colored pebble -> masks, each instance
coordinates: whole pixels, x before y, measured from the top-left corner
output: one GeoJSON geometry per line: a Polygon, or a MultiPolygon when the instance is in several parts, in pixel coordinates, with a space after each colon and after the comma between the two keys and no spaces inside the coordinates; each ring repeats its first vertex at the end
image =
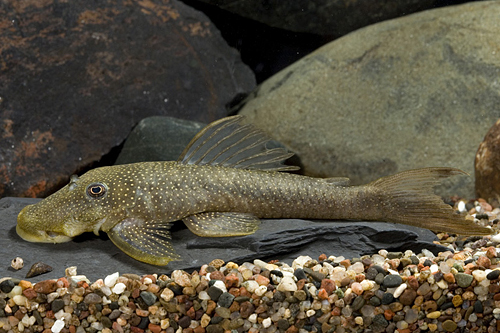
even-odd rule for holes
{"type": "Polygon", "coordinates": [[[0,331],[17,332],[21,328],[30,332],[79,333],[90,332],[115,333],[173,333],[179,331],[197,333],[222,333],[226,331],[249,332],[283,332],[294,333],[307,332],[364,331],[409,333],[418,328],[422,331],[439,332],[472,331],[497,332],[500,312],[497,308],[500,297],[498,282],[500,266],[495,247],[490,246],[482,250],[478,245],[475,257],[470,250],[454,253],[450,251],[437,255],[427,251],[417,254],[410,252],[389,252],[382,250],[377,254],[350,259],[323,255],[317,260],[304,256],[296,259],[291,267],[284,263],[255,260],[251,263],[226,263],[217,259],[192,274],[179,270],[173,271],[171,276],[154,274],[142,276],[114,273],[91,283],[83,276],[77,276],[75,267],[66,271],[69,277],[56,280],[46,280],[33,284],[28,281],[0,280],[0,331]]]}

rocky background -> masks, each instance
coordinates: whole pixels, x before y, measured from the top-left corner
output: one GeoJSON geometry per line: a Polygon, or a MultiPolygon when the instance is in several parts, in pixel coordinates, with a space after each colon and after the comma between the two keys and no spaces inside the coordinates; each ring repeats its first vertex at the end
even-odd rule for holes
{"type": "MultiPolygon", "coordinates": [[[[252,1],[170,0],[73,2],[49,0],[0,2],[0,118],[2,122],[0,148],[0,197],[45,197],[66,184],[71,174],[80,174],[93,167],[147,160],[175,159],[189,139],[206,123],[230,114],[240,113],[296,154],[295,163],[301,166],[304,174],[316,176],[346,176],[358,185],[406,169],[430,166],[448,166],[460,168],[473,175],[476,151],[488,130],[499,118],[500,78],[500,1],[494,1],[385,0],[375,1],[252,1]]],[[[445,196],[458,195],[472,199],[475,195],[473,177],[456,177],[437,190],[445,196]]],[[[14,212],[27,202],[10,199],[0,210],[10,209],[1,222],[9,241],[16,241],[14,212]]]]}

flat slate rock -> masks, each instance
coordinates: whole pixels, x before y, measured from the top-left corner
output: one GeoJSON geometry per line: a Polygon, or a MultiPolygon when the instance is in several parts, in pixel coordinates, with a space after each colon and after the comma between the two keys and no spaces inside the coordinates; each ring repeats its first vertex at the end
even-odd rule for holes
{"type": "MultiPolygon", "coordinates": [[[[470,174],[474,173],[474,159],[477,148],[487,131],[498,119],[500,63],[499,51],[500,39],[500,1],[479,1],[427,11],[376,24],[353,32],[322,47],[265,81],[240,107],[240,114],[246,115],[248,120],[264,130],[299,156],[308,175],[324,177],[349,177],[354,185],[370,182],[380,177],[408,169],[444,166],[460,168],[470,174]]],[[[438,190],[438,194],[474,197],[473,177],[454,177],[438,190]]]]}
{"type": "Polygon", "coordinates": [[[432,8],[437,4],[438,0],[379,0],[375,1],[357,0],[317,0],[313,1],[305,0],[284,1],[280,0],[254,1],[226,0],[197,0],[211,4],[228,11],[266,24],[270,26],[297,32],[304,32],[326,36],[339,37],[359,28],[378,22],[432,8]]]}
{"type": "Polygon", "coordinates": [[[37,281],[64,276],[64,269],[70,266],[77,266],[79,274],[86,275],[92,282],[115,272],[140,274],[155,273],[169,273],[175,269],[194,270],[215,259],[240,263],[257,259],[269,260],[278,259],[291,264],[292,260],[301,255],[308,255],[316,259],[321,253],[349,258],[375,253],[380,249],[398,252],[410,249],[417,253],[425,248],[437,254],[448,249],[433,243],[437,238],[430,230],[382,222],[312,221],[292,219],[286,220],[263,220],[260,228],[255,234],[242,237],[212,238],[203,238],[194,235],[179,222],[172,231],[172,244],[183,260],[172,262],[166,267],[153,266],[136,261],[122,252],[104,235],[98,237],[90,233],[76,237],[73,241],[59,244],[31,243],[22,240],[15,231],[17,213],[26,205],[36,203],[39,199],[7,197],[0,200],[0,229],[6,231],[0,234],[0,259],[0,278],[6,276],[23,279],[33,263],[42,262],[53,267],[53,271],[30,279],[30,281],[37,281]],[[17,272],[10,267],[10,261],[18,256],[24,259],[25,267],[17,272]]]}
{"type": "Polygon", "coordinates": [[[134,125],[146,116],[167,115],[209,122],[227,115],[225,106],[237,96],[251,91],[255,86],[255,77],[248,67],[242,63],[238,52],[226,44],[219,32],[206,16],[176,0],[125,1],[121,0],[93,1],[59,1],[50,0],[40,2],[9,1],[0,3],[0,112],[2,127],[0,146],[0,196],[44,197],[66,183],[70,175],[86,168],[124,140],[134,125]]]}

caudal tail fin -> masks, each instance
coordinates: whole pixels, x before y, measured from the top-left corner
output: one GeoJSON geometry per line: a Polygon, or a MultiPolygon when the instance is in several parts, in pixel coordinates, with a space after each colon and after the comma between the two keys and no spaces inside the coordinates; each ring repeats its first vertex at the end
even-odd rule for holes
{"type": "Polygon", "coordinates": [[[374,192],[379,194],[383,202],[384,215],[384,220],[430,229],[437,232],[447,232],[464,235],[487,235],[493,233],[490,228],[480,226],[471,221],[466,220],[464,216],[454,211],[452,207],[444,203],[440,197],[434,193],[433,189],[442,179],[455,175],[465,174],[463,171],[452,168],[423,168],[421,169],[409,170],[386,177],[381,178],[367,185],[373,187],[374,192]]]}

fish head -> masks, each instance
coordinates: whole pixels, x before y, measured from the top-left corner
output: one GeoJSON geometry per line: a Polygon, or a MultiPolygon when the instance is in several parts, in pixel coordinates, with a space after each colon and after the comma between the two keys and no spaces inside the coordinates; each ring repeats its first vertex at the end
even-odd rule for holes
{"type": "MultiPolygon", "coordinates": [[[[18,215],[16,230],[19,236],[26,241],[56,243],[66,242],[83,233],[92,231],[97,234],[105,222],[112,223],[111,220],[116,220],[124,218],[120,216],[123,212],[122,205],[117,205],[117,187],[120,188],[119,181],[115,175],[120,173],[109,167],[103,167],[89,171],[80,177],[72,176],[68,185],[36,204],[25,206],[18,215]]],[[[126,203],[122,199],[119,203],[126,203]]]]}

